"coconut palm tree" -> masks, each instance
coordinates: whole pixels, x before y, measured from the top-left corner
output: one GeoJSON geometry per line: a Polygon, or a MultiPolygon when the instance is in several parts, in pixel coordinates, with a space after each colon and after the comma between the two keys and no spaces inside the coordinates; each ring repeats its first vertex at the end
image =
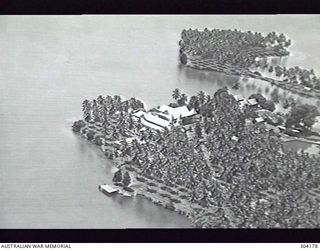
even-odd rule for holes
{"type": "Polygon", "coordinates": [[[199,101],[197,96],[191,96],[191,97],[188,104],[189,109],[192,109],[193,108],[198,111],[199,109],[199,101]]]}
{"type": "Polygon", "coordinates": [[[89,100],[85,99],[82,104],[82,106],[83,116],[85,121],[89,121],[91,118],[91,102],[89,100]]]}
{"type": "Polygon", "coordinates": [[[177,88],[173,90],[173,94],[172,95],[173,99],[177,101],[178,100],[181,98],[181,90],[178,88],[177,88]]]}
{"type": "Polygon", "coordinates": [[[185,105],[188,99],[188,96],[186,94],[182,93],[180,96],[179,100],[178,101],[179,104],[181,105],[185,105]]]}
{"type": "Polygon", "coordinates": [[[101,105],[102,107],[104,99],[102,95],[99,95],[97,99],[98,105],[101,105]]]}
{"type": "Polygon", "coordinates": [[[115,108],[118,109],[121,104],[121,100],[122,101],[120,96],[118,95],[114,95],[113,99],[114,101],[115,108]]]}
{"type": "Polygon", "coordinates": [[[271,100],[275,103],[279,103],[279,92],[277,88],[276,88],[271,92],[270,97],[271,95],[271,100]]]}
{"type": "Polygon", "coordinates": [[[114,176],[112,181],[116,183],[118,183],[122,181],[123,177],[122,176],[122,172],[120,168],[117,172],[115,172],[114,176]]]}
{"type": "Polygon", "coordinates": [[[197,95],[198,99],[200,104],[204,104],[206,100],[206,95],[204,91],[199,91],[197,95]]]}

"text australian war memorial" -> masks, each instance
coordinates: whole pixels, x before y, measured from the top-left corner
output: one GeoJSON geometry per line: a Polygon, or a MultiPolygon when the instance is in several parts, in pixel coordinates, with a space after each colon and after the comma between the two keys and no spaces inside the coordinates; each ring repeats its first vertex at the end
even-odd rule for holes
{"type": "Polygon", "coordinates": [[[186,29],[181,32],[181,39],[178,44],[179,62],[190,74],[201,71],[211,75],[217,72],[230,76],[238,76],[240,80],[227,87],[222,87],[213,93],[208,93],[200,89],[194,93],[186,93],[182,88],[169,89],[167,95],[172,97],[172,101],[155,107],[147,108],[146,102],[135,97],[123,98],[124,92],[113,95],[102,93],[95,100],[84,99],[82,104],[83,118],[73,123],[72,130],[103,151],[106,161],[111,161],[116,168],[115,174],[104,183],[97,183],[100,191],[108,196],[122,196],[132,200],[139,196],[163,207],[181,214],[190,220],[193,227],[200,228],[318,228],[320,224],[320,164],[320,79],[314,69],[307,69],[300,65],[288,67],[282,60],[291,56],[290,47],[293,42],[285,34],[272,32],[267,34],[253,31],[214,29],[186,29]],[[251,94],[247,96],[242,94],[244,88],[251,88],[251,94]]]}

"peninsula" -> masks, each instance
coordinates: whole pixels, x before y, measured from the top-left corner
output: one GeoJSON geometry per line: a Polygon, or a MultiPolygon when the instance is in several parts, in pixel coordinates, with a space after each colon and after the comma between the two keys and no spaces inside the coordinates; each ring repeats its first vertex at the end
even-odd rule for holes
{"type": "Polygon", "coordinates": [[[107,157],[112,160],[118,169],[113,178],[113,186],[133,195],[141,195],[162,206],[185,215],[190,219],[196,228],[316,228],[320,226],[320,211],[319,207],[320,193],[319,187],[320,181],[319,156],[284,149],[284,136],[297,133],[305,133],[311,130],[319,114],[317,109],[309,105],[296,104],[291,107],[288,115],[282,116],[274,113],[274,104],[258,93],[247,100],[230,94],[228,89],[220,89],[212,96],[202,91],[192,96],[182,93],[178,88],[171,93],[175,102],[147,110],[143,102],[135,98],[124,100],[119,96],[100,96],[96,99],[83,101],[83,119],[74,123],[73,130],[101,148],[107,157]]]}
{"type": "Polygon", "coordinates": [[[182,64],[195,69],[222,72],[228,74],[253,78],[266,81],[283,89],[302,96],[309,97],[320,98],[320,79],[316,74],[313,69],[304,69],[297,66],[289,68],[271,63],[272,59],[287,57],[291,54],[288,49],[292,42],[283,34],[270,33],[265,36],[257,32],[244,32],[237,30],[226,30],[216,29],[210,30],[206,28],[202,31],[189,29],[182,31],[179,44],[180,48],[180,59],[182,64]]]}

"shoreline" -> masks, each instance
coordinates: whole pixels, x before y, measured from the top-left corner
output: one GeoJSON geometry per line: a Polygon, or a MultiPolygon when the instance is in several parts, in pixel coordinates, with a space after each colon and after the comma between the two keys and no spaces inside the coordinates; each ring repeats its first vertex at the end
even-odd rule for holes
{"type": "MultiPolygon", "coordinates": [[[[198,203],[195,203],[189,200],[190,195],[190,191],[186,188],[177,184],[170,185],[166,185],[163,181],[141,173],[141,170],[137,168],[137,164],[128,156],[121,156],[110,159],[106,154],[111,147],[103,145],[107,142],[103,142],[101,146],[95,143],[95,138],[99,137],[100,133],[98,123],[94,123],[84,122],[85,126],[81,128],[78,134],[93,144],[99,147],[100,149],[112,163],[116,169],[129,173],[131,179],[131,183],[128,187],[133,190],[130,192],[120,185],[115,184],[111,178],[110,183],[119,190],[118,194],[124,197],[128,194],[131,196],[140,196],[150,201],[154,204],[170,210],[186,217],[192,223],[192,214],[195,212],[199,212],[205,209],[207,205],[202,205],[198,203]],[[89,140],[87,136],[88,132],[93,132],[94,134],[93,139],[89,140]]],[[[282,140],[284,143],[289,141],[296,140],[320,145],[319,142],[310,141],[303,138],[298,138],[286,135],[286,140],[282,140]]],[[[233,220],[237,219],[233,217],[231,213],[226,213],[226,215],[230,219],[232,229],[233,220]]],[[[220,208],[210,204],[211,209],[218,209],[220,208]]],[[[225,209],[228,210],[227,206],[225,209]]]]}
{"type": "Polygon", "coordinates": [[[180,50],[180,63],[188,67],[198,70],[202,70],[213,71],[223,73],[227,75],[237,76],[241,77],[242,76],[260,80],[265,81],[280,88],[303,97],[309,97],[313,98],[320,99],[320,90],[312,89],[306,89],[303,85],[290,83],[290,84],[285,81],[273,79],[268,77],[262,76],[259,71],[253,72],[249,70],[245,69],[238,68],[231,65],[219,63],[213,60],[200,58],[201,57],[194,58],[186,53],[185,51],[180,50]]]}
{"type": "MultiPolygon", "coordinates": [[[[136,117],[145,112],[137,100],[133,102],[123,101],[116,96],[110,96],[104,97],[100,96],[91,102],[87,100],[83,101],[84,120],[75,121],[72,127],[73,131],[99,147],[104,154],[119,169],[106,182],[114,186],[102,192],[108,196],[118,193],[125,197],[141,196],[162,207],[182,215],[190,222],[193,227],[210,227],[235,228],[245,226],[251,222],[244,219],[238,208],[245,204],[237,202],[237,197],[241,197],[241,186],[240,182],[244,175],[239,171],[234,175],[234,170],[228,170],[228,166],[219,166],[213,171],[207,168],[213,166],[221,159],[214,153],[221,148],[221,144],[225,144],[226,139],[230,140],[231,147],[226,145],[228,152],[235,149],[250,150],[254,152],[251,157],[255,166],[262,169],[261,160],[255,160],[263,154],[267,156],[271,150],[283,163],[294,162],[295,156],[298,163],[308,160],[314,165],[315,158],[310,157],[306,158],[293,152],[288,156],[284,157],[283,142],[277,132],[270,134],[265,126],[254,125],[252,114],[246,116],[249,122],[243,121],[242,126],[243,131],[231,138],[232,129],[228,139],[221,133],[221,129],[208,131],[199,127],[211,125],[217,127],[213,119],[211,121],[202,117],[211,112],[203,113],[199,112],[200,118],[193,126],[191,131],[187,129],[178,128],[161,132],[145,128],[136,117]],[[178,158],[177,146],[186,152],[184,158],[178,158]],[[190,164],[188,155],[193,155],[195,161],[200,167],[190,164]],[[208,214],[210,221],[201,221],[201,214],[208,214]],[[177,173],[177,166],[182,166],[182,171],[177,173]],[[232,184],[228,176],[235,176],[232,184]],[[267,140],[274,141],[275,145],[268,144],[267,140]],[[248,135],[252,143],[248,143],[247,139],[248,135]],[[101,110],[105,110],[105,114],[101,114],[101,110]],[[188,146],[182,146],[183,141],[188,146]],[[261,150],[255,151],[257,146],[261,150]],[[217,160],[212,162],[212,157],[217,160]],[[250,146],[254,142],[254,147],[250,146]]],[[[231,102],[223,104],[231,106],[229,112],[236,111],[234,115],[243,115],[238,102],[233,95],[222,89],[216,92],[213,97],[216,102],[212,104],[216,113],[221,114],[229,113],[219,105],[221,101],[226,99],[231,102]]],[[[257,201],[261,205],[262,200],[272,205],[277,206],[274,194],[269,195],[262,192],[251,194],[254,208],[257,201]]],[[[252,189],[245,192],[250,193],[253,188],[266,192],[270,189],[259,182],[256,184],[252,178],[252,189]]],[[[237,166],[240,162],[235,160],[235,151],[226,163],[232,162],[232,166],[237,166]]],[[[281,193],[282,187],[275,183],[273,189],[278,190],[277,195],[282,199],[281,193]]],[[[233,125],[239,119],[218,116],[214,119],[230,119],[233,125]]],[[[205,93],[199,92],[198,97],[192,96],[191,99],[201,100],[205,93]]],[[[173,98],[177,101],[176,94],[179,89],[173,91],[173,98]]],[[[247,158],[240,158],[240,161],[247,165],[247,158]]],[[[249,108],[249,112],[256,112],[256,108],[249,108]]],[[[312,199],[317,199],[317,196],[307,194],[312,199]]],[[[270,227],[276,222],[271,220],[270,227]]],[[[269,166],[269,172],[274,171],[269,166]]],[[[254,228],[259,226],[253,223],[254,228]]],[[[185,94],[179,94],[182,98],[185,94]]]]}
{"type": "Polygon", "coordinates": [[[103,145],[105,142],[101,145],[96,144],[94,141],[100,134],[99,127],[96,123],[92,124],[85,121],[86,125],[80,129],[80,131],[76,133],[98,147],[105,154],[107,159],[110,160],[116,169],[128,172],[133,182],[128,186],[134,191],[130,193],[121,186],[117,185],[110,180],[111,184],[119,189],[120,189],[119,195],[124,196],[123,194],[132,194],[132,196],[141,196],[155,204],[163,207],[184,216],[190,221],[192,212],[196,209],[202,209],[203,207],[188,200],[189,192],[185,187],[176,185],[172,186],[166,185],[161,181],[138,172],[135,162],[134,164],[129,157],[122,157],[110,158],[106,155],[111,148],[112,147],[103,145]],[[87,136],[88,132],[96,133],[91,141],[87,136]]]}

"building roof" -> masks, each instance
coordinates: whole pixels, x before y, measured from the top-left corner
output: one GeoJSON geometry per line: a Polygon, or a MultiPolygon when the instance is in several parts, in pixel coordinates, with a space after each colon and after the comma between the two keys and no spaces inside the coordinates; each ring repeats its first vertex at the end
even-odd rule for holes
{"type": "Polygon", "coordinates": [[[295,129],[290,130],[295,133],[300,133],[300,131],[295,129]]]}
{"type": "Polygon", "coordinates": [[[141,117],[143,115],[147,113],[141,110],[140,110],[137,112],[131,114],[136,117],[141,117]]]}
{"type": "Polygon", "coordinates": [[[258,104],[257,100],[254,98],[249,99],[247,100],[249,105],[251,106],[256,105],[258,104]]]}
{"type": "Polygon", "coordinates": [[[236,100],[237,101],[243,101],[244,99],[244,97],[240,95],[234,95],[234,97],[236,100]]]}
{"type": "Polygon", "coordinates": [[[268,110],[263,109],[261,110],[257,110],[256,112],[259,116],[265,118],[263,119],[268,119],[272,121],[273,123],[277,123],[278,119],[279,121],[278,115],[268,110]]]}
{"type": "Polygon", "coordinates": [[[147,113],[144,115],[144,119],[147,120],[147,121],[155,124],[162,127],[166,127],[169,126],[170,122],[155,115],[152,115],[151,113],[147,113]]]}
{"type": "Polygon", "coordinates": [[[141,119],[141,123],[146,126],[153,129],[162,131],[163,129],[163,127],[158,126],[143,119],[142,121],[141,119]]]}
{"type": "Polygon", "coordinates": [[[259,123],[264,121],[264,119],[265,118],[259,117],[255,119],[256,122],[260,122],[259,123]]]}
{"type": "Polygon", "coordinates": [[[287,129],[283,126],[278,125],[277,127],[282,130],[286,130],[287,129]]]}
{"type": "Polygon", "coordinates": [[[141,123],[144,125],[153,129],[159,130],[163,130],[164,128],[165,127],[169,125],[169,122],[165,120],[151,114],[146,114],[145,117],[144,115],[142,120],[141,118],[141,123]]]}
{"type": "Polygon", "coordinates": [[[248,101],[244,99],[245,100],[242,100],[238,101],[240,109],[241,108],[243,108],[247,103],[248,105],[248,101]]]}
{"type": "Polygon", "coordinates": [[[166,113],[159,112],[156,114],[159,118],[169,121],[171,121],[172,116],[171,118],[170,115],[166,113]]]}
{"type": "Polygon", "coordinates": [[[231,139],[235,141],[238,141],[240,139],[236,136],[232,136],[231,139]]]}
{"type": "Polygon", "coordinates": [[[195,110],[194,109],[190,110],[186,107],[188,106],[183,106],[174,108],[167,105],[162,105],[157,109],[162,112],[166,112],[167,110],[169,117],[173,116],[175,120],[176,119],[180,118],[180,116],[183,117],[187,117],[196,114],[195,110]]]}
{"type": "Polygon", "coordinates": [[[100,188],[108,192],[109,193],[113,193],[118,191],[118,189],[116,189],[106,184],[102,184],[104,185],[100,185],[100,188]]]}

